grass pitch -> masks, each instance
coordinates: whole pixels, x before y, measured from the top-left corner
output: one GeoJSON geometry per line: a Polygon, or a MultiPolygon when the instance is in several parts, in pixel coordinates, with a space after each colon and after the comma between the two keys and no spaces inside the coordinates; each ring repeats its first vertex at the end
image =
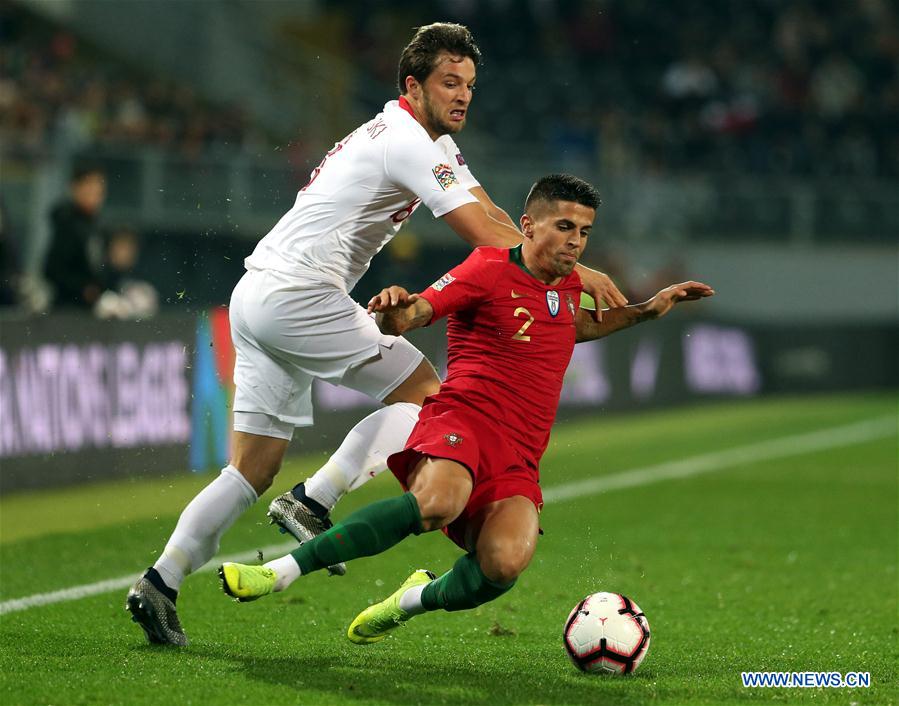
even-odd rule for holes
{"type": "MultiPolygon", "coordinates": [[[[211,476],[175,476],[162,480],[138,480],[6,496],[0,502],[0,697],[2,704],[302,704],[306,706],[352,704],[714,704],[771,701],[800,704],[899,704],[897,601],[897,481],[896,399],[894,394],[766,400],[588,420],[558,427],[542,467],[544,491],[578,481],[644,468],[626,487],[547,502],[541,521],[545,531],[533,563],[509,594],[472,612],[420,616],[383,643],[363,648],[347,642],[345,628],[360,609],[390,593],[414,568],[449,569],[459,551],[438,533],[408,540],[380,557],[353,561],[345,578],[328,578],[323,572],[297,582],[289,591],[246,605],[227,600],[210,571],[189,577],[179,600],[179,613],[193,644],[185,649],[150,647],[123,609],[125,587],[74,600],[11,611],[8,600],[134,574],[151,563],[173,527],[181,508],[211,476]],[[601,590],[626,593],[644,608],[653,631],[651,650],[638,673],[624,679],[578,674],[564,655],[559,633],[569,610],[583,595],[601,590]],[[871,672],[870,689],[743,689],[739,673],[749,670],[871,672]],[[758,443],[885,417],[895,420],[876,439],[828,445],[825,434],[802,446],[760,447],[758,443]],[[697,456],[707,472],[679,479],[656,479],[659,464],[697,456]],[[709,455],[739,447],[756,450],[719,468],[709,455]]],[[[221,545],[223,555],[285,542],[266,522],[264,512],[273,491],[228,531],[221,545]]],[[[342,501],[337,516],[398,489],[386,474],[342,501]]],[[[321,457],[290,460],[275,485],[279,492],[317,467],[321,457]]]]}

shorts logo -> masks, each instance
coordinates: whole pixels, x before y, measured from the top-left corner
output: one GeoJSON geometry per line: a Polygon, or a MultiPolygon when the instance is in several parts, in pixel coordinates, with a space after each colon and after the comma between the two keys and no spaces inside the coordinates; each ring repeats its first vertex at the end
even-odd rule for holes
{"type": "Polygon", "coordinates": [[[432,170],[433,174],[443,190],[446,190],[459,183],[454,172],[451,166],[447,164],[437,164],[432,170]]]}
{"type": "Polygon", "coordinates": [[[449,446],[453,447],[457,447],[461,444],[463,440],[462,436],[455,433],[444,434],[444,438],[449,446]]]}
{"type": "Polygon", "coordinates": [[[572,317],[574,317],[576,313],[576,310],[572,296],[570,294],[566,294],[566,301],[567,307],[572,317]]]}
{"type": "Polygon", "coordinates": [[[554,317],[559,313],[560,299],[558,292],[554,290],[551,290],[546,293],[546,297],[549,313],[554,317]]]}
{"type": "Polygon", "coordinates": [[[445,287],[455,281],[455,277],[448,273],[442,277],[431,285],[434,290],[438,292],[442,291],[445,287]]]}
{"type": "Polygon", "coordinates": [[[465,166],[466,162],[460,152],[456,156],[457,163],[461,166],[465,166]]]}

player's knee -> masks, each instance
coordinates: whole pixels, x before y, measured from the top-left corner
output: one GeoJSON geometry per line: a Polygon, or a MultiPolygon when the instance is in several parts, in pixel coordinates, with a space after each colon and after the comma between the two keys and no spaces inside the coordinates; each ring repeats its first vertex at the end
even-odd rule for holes
{"type": "Polygon", "coordinates": [[[384,399],[384,403],[391,404],[398,402],[408,402],[421,406],[426,397],[436,394],[440,387],[440,381],[435,370],[428,361],[424,360],[415,371],[384,399]]]}
{"type": "Polygon", "coordinates": [[[253,488],[259,497],[270,488],[273,483],[274,479],[280,470],[282,462],[280,458],[271,458],[264,460],[256,460],[244,458],[232,460],[232,464],[237,467],[246,480],[253,488]]]}
{"type": "Polygon", "coordinates": [[[430,379],[420,385],[418,389],[418,392],[421,398],[421,402],[416,403],[420,405],[423,404],[425,398],[437,394],[440,388],[440,383],[439,379],[430,379]]]}
{"type": "Polygon", "coordinates": [[[479,561],[482,571],[487,578],[496,583],[509,583],[517,579],[528,566],[532,553],[525,547],[513,542],[494,546],[485,554],[479,557],[479,561]]]}
{"type": "Polygon", "coordinates": [[[421,382],[413,387],[407,387],[392,394],[384,400],[388,404],[392,404],[398,402],[405,402],[417,405],[422,406],[426,397],[434,395],[439,391],[440,385],[438,380],[421,382]]]}
{"type": "Polygon", "coordinates": [[[424,531],[433,531],[447,526],[460,515],[465,505],[465,498],[457,497],[456,494],[436,492],[429,489],[414,491],[422,519],[422,527],[424,531]]]}
{"type": "Polygon", "coordinates": [[[252,486],[259,497],[272,486],[274,479],[281,467],[280,461],[276,463],[264,466],[259,466],[253,469],[253,473],[245,474],[245,476],[252,486]]]}
{"type": "Polygon", "coordinates": [[[251,432],[247,433],[236,430],[232,447],[231,462],[241,473],[259,495],[265,492],[272,484],[275,477],[280,470],[286,449],[289,442],[286,438],[271,437],[251,432]]]}

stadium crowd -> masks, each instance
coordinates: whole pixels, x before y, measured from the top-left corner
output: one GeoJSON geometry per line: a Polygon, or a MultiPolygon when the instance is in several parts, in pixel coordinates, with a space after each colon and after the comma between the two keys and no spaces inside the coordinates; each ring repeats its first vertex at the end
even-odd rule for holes
{"type": "MultiPolygon", "coordinates": [[[[470,25],[485,55],[477,101],[478,125],[503,125],[502,141],[527,143],[538,157],[562,155],[569,166],[648,170],[701,170],[819,176],[899,177],[899,28],[895,7],[886,0],[749,1],[661,3],[644,0],[589,0],[549,2],[406,0],[386,4],[352,0],[323,0],[320,6],[346,17],[343,44],[332,48],[342,56],[353,56],[359,82],[395,83],[395,49],[421,17],[453,19],[470,25]]],[[[264,141],[239,105],[208,105],[190,86],[146,78],[84,46],[71,34],[4,4],[0,35],[0,135],[12,136],[17,147],[60,146],[78,148],[107,143],[150,144],[196,154],[205,150],[241,148],[264,141]]]]}
{"type": "MultiPolygon", "coordinates": [[[[502,138],[527,143],[536,156],[563,156],[571,163],[612,169],[695,170],[810,176],[898,177],[899,167],[899,27],[896,6],[887,0],[798,0],[733,0],[711,3],[698,0],[670,3],[641,0],[588,0],[548,2],[421,0],[377,4],[356,0],[346,48],[384,81],[393,81],[395,45],[408,30],[410,17],[446,17],[470,26],[485,55],[475,107],[480,125],[502,125],[502,138]]],[[[330,2],[344,11],[348,2],[330,2]]]]}
{"type": "Polygon", "coordinates": [[[8,149],[39,153],[49,149],[76,151],[107,145],[129,145],[152,146],[177,151],[187,157],[214,150],[236,150],[261,140],[240,105],[212,105],[204,101],[190,85],[145,75],[107,57],[66,30],[8,3],[0,4],[0,137],[8,149]]]}

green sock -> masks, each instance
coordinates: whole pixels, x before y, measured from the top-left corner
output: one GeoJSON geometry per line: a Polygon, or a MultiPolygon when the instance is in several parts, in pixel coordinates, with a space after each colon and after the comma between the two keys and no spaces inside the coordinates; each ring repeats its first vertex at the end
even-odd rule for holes
{"type": "Polygon", "coordinates": [[[417,501],[412,493],[408,492],[400,496],[373,503],[358,510],[320,535],[302,545],[291,553],[304,575],[342,561],[378,554],[395,545],[410,534],[418,534],[422,532],[421,516],[417,501]]]}
{"type": "Polygon", "coordinates": [[[421,595],[422,606],[427,610],[435,610],[441,608],[447,611],[455,611],[473,608],[497,598],[512,588],[516,581],[505,584],[496,583],[484,575],[473,552],[459,558],[451,570],[439,578],[426,585],[421,595]]]}

